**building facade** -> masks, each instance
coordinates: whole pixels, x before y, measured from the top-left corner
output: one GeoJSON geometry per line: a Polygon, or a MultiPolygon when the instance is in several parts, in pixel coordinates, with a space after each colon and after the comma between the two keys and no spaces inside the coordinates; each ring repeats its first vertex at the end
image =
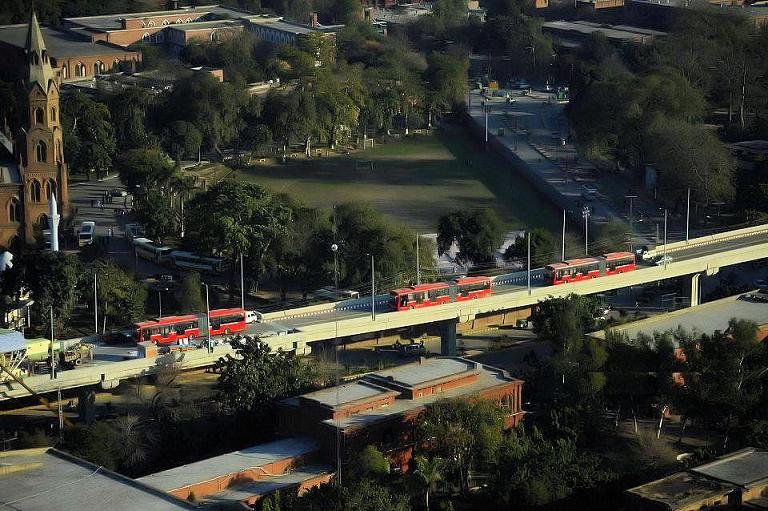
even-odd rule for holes
{"type": "Polygon", "coordinates": [[[18,83],[22,104],[18,105],[19,117],[13,133],[3,137],[3,147],[7,152],[5,161],[0,163],[0,203],[4,207],[0,217],[0,246],[9,249],[17,247],[22,240],[28,243],[33,243],[40,231],[48,228],[48,215],[50,198],[55,196],[60,205],[59,210],[64,218],[69,215],[68,170],[64,157],[59,102],[60,73],[54,71],[36,16],[33,14],[28,28],[24,51],[25,59],[22,78],[18,83]]]}

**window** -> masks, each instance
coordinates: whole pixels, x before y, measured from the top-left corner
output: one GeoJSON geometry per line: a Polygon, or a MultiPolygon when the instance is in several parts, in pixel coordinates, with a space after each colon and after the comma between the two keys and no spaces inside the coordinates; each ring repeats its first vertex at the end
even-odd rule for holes
{"type": "Polygon", "coordinates": [[[8,206],[9,220],[11,222],[21,222],[22,215],[21,208],[21,204],[18,198],[12,197],[9,202],[8,206]]]}
{"type": "Polygon", "coordinates": [[[37,143],[35,148],[36,160],[38,162],[47,162],[47,145],[42,140],[37,143]]]}
{"type": "Polygon", "coordinates": [[[44,122],[44,113],[42,108],[36,108],[34,112],[35,122],[35,124],[43,124],[44,122]]]}
{"type": "Polygon", "coordinates": [[[41,188],[40,183],[36,180],[32,180],[30,187],[30,195],[32,202],[41,202],[41,188]]]}
{"type": "Polygon", "coordinates": [[[66,80],[69,76],[68,73],[68,68],[65,64],[61,69],[61,73],[62,79],[66,80]]]}
{"type": "Polygon", "coordinates": [[[142,36],[142,41],[145,42],[149,42],[151,37],[149,33],[144,33],[142,36]]]}
{"type": "Polygon", "coordinates": [[[49,227],[48,226],[48,216],[45,214],[41,214],[38,218],[37,223],[40,227],[45,228],[49,227]]]}
{"type": "Polygon", "coordinates": [[[101,61],[97,61],[93,66],[94,70],[94,75],[96,75],[100,74],[104,72],[104,65],[101,61]]]}
{"type": "Polygon", "coordinates": [[[55,194],[57,190],[56,183],[56,181],[52,179],[48,179],[46,183],[46,195],[48,200],[50,201],[51,199],[52,194],[55,194]]]}
{"type": "Polygon", "coordinates": [[[56,121],[57,111],[55,107],[52,107],[51,110],[51,121],[55,122],[56,121]]]}
{"type": "Polygon", "coordinates": [[[167,26],[165,25],[169,25],[169,21],[167,20],[163,20],[162,25],[167,26]]]}
{"type": "Polygon", "coordinates": [[[75,76],[78,77],[82,77],[86,76],[86,68],[85,66],[82,62],[78,62],[75,67],[75,76]]]}
{"type": "Polygon", "coordinates": [[[155,26],[155,22],[152,20],[150,20],[148,24],[149,27],[153,27],[155,26]]]}

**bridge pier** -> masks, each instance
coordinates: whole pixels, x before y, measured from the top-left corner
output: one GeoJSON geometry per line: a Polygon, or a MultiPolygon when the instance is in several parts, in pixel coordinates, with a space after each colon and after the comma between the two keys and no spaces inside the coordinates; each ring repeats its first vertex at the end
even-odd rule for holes
{"type": "Polygon", "coordinates": [[[440,323],[441,351],[441,355],[446,356],[456,356],[457,352],[457,343],[456,339],[457,331],[457,320],[448,320],[440,323]]]}
{"type": "Polygon", "coordinates": [[[683,293],[684,297],[689,298],[689,305],[692,307],[700,305],[700,297],[701,291],[700,282],[702,274],[700,273],[693,273],[695,274],[687,275],[682,277],[683,293]]]}

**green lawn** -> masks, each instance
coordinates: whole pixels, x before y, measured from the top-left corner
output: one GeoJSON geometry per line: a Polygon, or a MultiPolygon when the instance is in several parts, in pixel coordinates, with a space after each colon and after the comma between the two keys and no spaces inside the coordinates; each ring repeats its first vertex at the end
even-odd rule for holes
{"type": "Polygon", "coordinates": [[[240,177],[260,184],[278,193],[287,193],[312,206],[330,208],[333,204],[351,201],[369,202],[393,218],[423,232],[435,232],[439,216],[451,210],[467,208],[488,207],[495,209],[510,228],[540,226],[556,231],[560,216],[520,177],[514,175],[511,165],[493,152],[486,153],[459,127],[435,136],[414,136],[404,141],[378,145],[375,149],[346,156],[300,160],[284,165],[256,166],[237,173],[240,177]],[[374,162],[374,170],[370,171],[369,160],[374,162]]]}

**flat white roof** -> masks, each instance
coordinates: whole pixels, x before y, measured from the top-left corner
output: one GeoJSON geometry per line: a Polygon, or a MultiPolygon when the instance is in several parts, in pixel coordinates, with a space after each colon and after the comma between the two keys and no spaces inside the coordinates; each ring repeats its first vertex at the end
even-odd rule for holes
{"type": "Polygon", "coordinates": [[[302,395],[301,397],[314,401],[332,408],[361,400],[371,399],[377,396],[384,396],[390,394],[398,394],[398,392],[388,389],[379,386],[362,380],[352,382],[302,395]]]}
{"type": "Polygon", "coordinates": [[[261,444],[241,450],[214,457],[153,474],[137,479],[138,481],[163,491],[167,492],[249,469],[266,465],[277,461],[307,454],[316,450],[318,446],[314,440],[304,437],[295,437],[265,444],[261,444]]]}
{"type": "Polygon", "coordinates": [[[373,381],[388,380],[407,387],[418,387],[428,382],[462,374],[467,372],[476,371],[478,364],[474,362],[458,358],[447,358],[439,357],[424,359],[422,363],[416,362],[373,373],[366,377],[373,381]]]}

